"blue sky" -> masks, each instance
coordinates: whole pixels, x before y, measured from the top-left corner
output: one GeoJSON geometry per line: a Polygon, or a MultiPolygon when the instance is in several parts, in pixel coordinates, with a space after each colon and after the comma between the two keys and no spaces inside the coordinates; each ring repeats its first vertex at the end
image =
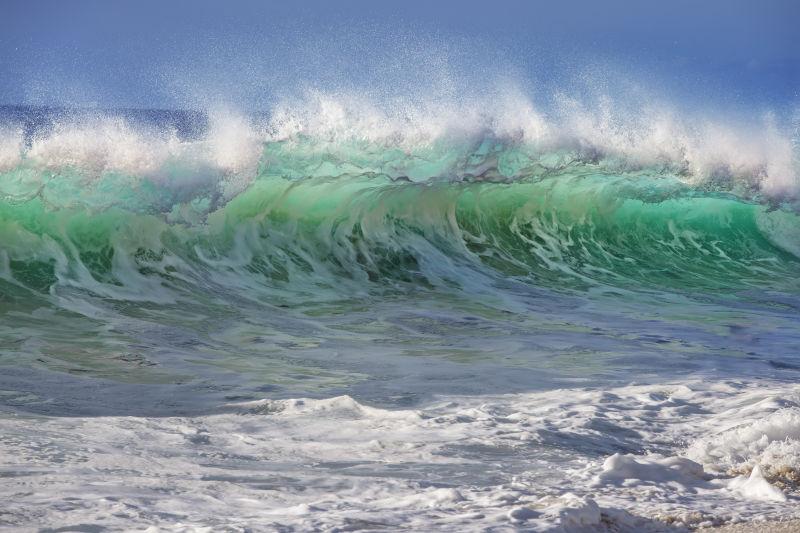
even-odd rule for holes
{"type": "Polygon", "coordinates": [[[257,1],[117,1],[81,0],[66,1],[4,0],[0,6],[0,102],[82,106],[195,107],[216,99],[250,108],[266,108],[273,97],[302,88],[355,88],[382,93],[435,90],[476,90],[502,77],[514,78],[521,84],[554,90],[589,74],[604,79],[633,79],[685,95],[742,102],[797,101],[800,84],[800,2],[791,0],[555,1],[422,2],[339,1],[281,2],[257,1]]]}

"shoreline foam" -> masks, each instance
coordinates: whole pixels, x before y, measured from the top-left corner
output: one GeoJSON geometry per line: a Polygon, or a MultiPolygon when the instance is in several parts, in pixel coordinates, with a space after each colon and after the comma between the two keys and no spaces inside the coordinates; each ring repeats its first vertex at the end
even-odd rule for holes
{"type": "Polygon", "coordinates": [[[800,389],[796,384],[766,381],[705,383],[697,381],[599,390],[574,389],[536,393],[478,397],[449,396],[418,410],[390,410],[367,406],[347,396],[324,399],[267,400],[229,405],[222,414],[183,418],[98,417],[81,418],[30,418],[9,416],[0,419],[0,471],[7,481],[0,490],[5,503],[4,524],[19,527],[63,525],[65,508],[76,522],[113,527],[251,526],[317,529],[365,524],[450,531],[482,527],[519,527],[547,530],[659,531],[709,526],[715,523],[800,519],[796,487],[777,488],[775,476],[761,474],[776,467],[797,469],[800,424],[790,415],[800,410],[800,389]],[[744,472],[748,465],[759,465],[747,475],[732,475],[733,470],[744,472]]]}

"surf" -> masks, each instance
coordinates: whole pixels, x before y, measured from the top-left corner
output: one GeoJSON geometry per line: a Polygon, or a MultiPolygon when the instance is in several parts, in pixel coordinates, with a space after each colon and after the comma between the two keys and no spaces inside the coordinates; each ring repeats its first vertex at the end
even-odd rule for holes
{"type": "Polygon", "coordinates": [[[655,287],[682,291],[760,287],[791,287],[797,270],[796,139],[780,133],[771,118],[757,134],[643,109],[633,120],[612,115],[608,102],[593,111],[562,97],[562,111],[549,118],[518,98],[491,106],[382,109],[357,100],[313,93],[301,106],[278,106],[267,116],[249,118],[231,113],[160,114],[63,111],[15,109],[0,138],[0,230],[4,233],[3,267],[5,282],[46,294],[65,284],[124,296],[122,287],[144,283],[156,274],[153,298],[181,275],[185,280],[222,266],[267,287],[301,285],[316,274],[330,288],[342,277],[357,283],[415,283],[431,286],[470,286],[468,279],[509,279],[559,290],[585,290],[589,287],[655,287]]]}

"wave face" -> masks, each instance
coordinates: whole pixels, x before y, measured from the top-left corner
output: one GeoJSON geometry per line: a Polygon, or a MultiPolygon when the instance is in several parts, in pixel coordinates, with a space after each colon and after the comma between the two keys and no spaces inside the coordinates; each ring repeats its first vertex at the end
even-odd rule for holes
{"type": "Polygon", "coordinates": [[[616,118],[607,102],[594,111],[566,99],[560,112],[547,120],[527,102],[514,98],[479,106],[403,107],[391,114],[357,100],[314,94],[301,105],[279,106],[266,116],[245,118],[223,110],[208,114],[152,111],[87,112],[6,108],[0,163],[0,288],[7,363],[131,381],[197,384],[198,376],[237,375],[230,387],[246,395],[258,381],[289,394],[339,387],[376,387],[363,358],[385,364],[386,398],[397,388],[417,394],[476,386],[444,377],[471,372],[463,361],[494,367],[498,387],[529,389],[531,381],[603,375],[616,380],[631,365],[648,375],[661,367],[684,370],[758,362],[769,371],[795,366],[800,265],[796,141],[768,121],[761,128],[739,129],[642,109],[633,121],[616,118]],[[408,355],[433,355],[441,368],[433,385],[411,379],[408,355]]]}

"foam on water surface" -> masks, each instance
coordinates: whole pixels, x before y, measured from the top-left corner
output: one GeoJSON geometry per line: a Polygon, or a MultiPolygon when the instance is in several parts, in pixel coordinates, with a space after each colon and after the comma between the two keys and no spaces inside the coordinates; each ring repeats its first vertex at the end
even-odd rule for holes
{"type": "Polygon", "coordinates": [[[796,385],[778,382],[689,383],[631,386],[606,390],[567,389],[515,395],[442,397],[415,410],[372,408],[346,396],[323,399],[267,400],[227,405],[220,414],[184,418],[100,417],[33,418],[5,413],[1,442],[5,525],[32,527],[92,524],[105,527],[211,528],[244,529],[249,527],[291,530],[327,529],[430,528],[448,531],[489,528],[515,528],[562,531],[664,531],[726,522],[796,516],[800,459],[800,390],[796,385]]]}

